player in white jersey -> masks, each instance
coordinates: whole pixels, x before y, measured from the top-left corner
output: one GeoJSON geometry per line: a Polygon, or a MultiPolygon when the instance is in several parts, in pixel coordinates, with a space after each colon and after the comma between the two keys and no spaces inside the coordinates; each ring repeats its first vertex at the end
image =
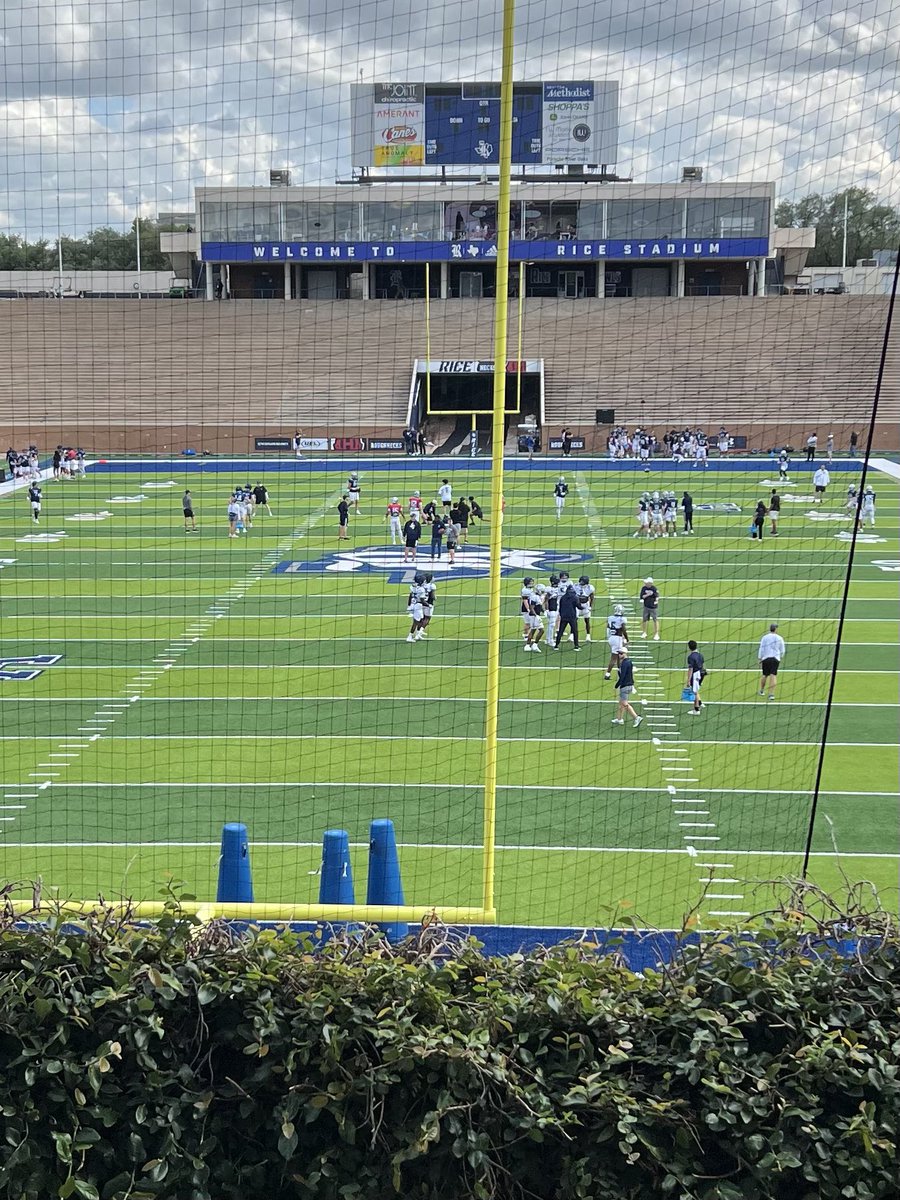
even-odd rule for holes
{"type": "Polygon", "coordinates": [[[564,476],[560,476],[554,487],[554,498],[556,510],[556,520],[562,519],[561,518],[569,488],[564,476]]]}
{"type": "Polygon", "coordinates": [[[391,499],[386,508],[385,515],[385,520],[389,523],[392,545],[400,544],[402,540],[402,527],[403,507],[396,496],[391,499]]]}
{"type": "Polygon", "coordinates": [[[699,467],[703,469],[708,469],[709,465],[708,458],[708,448],[705,442],[697,442],[694,454],[695,461],[694,468],[699,467]]]}
{"type": "Polygon", "coordinates": [[[650,537],[654,539],[662,537],[664,529],[663,504],[659,491],[654,491],[650,501],[650,537]]]}
{"type": "Polygon", "coordinates": [[[875,527],[875,508],[876,494],[870,484],[864,489],[858,522],[858,529],[861,530],[867,520],[870,527],[875,527]]]}
{"type": "Polygon", "coordinates": [[[558,575],[550,575],[549,584],[543,591],[543,598],[547,620],[547,643],[552,645],[555,640],[556,630],[559,618],[559,599],[560,581],[558,575]]]}
{"type": "Polygon", "coordinates": [[[406,638],[407,642],[416,642],[423,637],[424,608],[428,593],[425,583],[425,575],[417,572],[410,587],[407,608],[407,612],[411,619],[411,628],[406,638]]]}
{"type": "Polygon", "coordinates": [[[623,605],[616,605],[607,620],[607,639],[610,649],[610,658],[603,679],[610,680],[612,670],[618,666],[620,656],[626,647],[628,641],[626,620],[623,605]]]}
{"type": "Polygon", "coordinates": [[[779,455],[778,461],[779,473],[779,482],[789,481],[790,458],[786,450],[782,449],[779,455]]]}
{"type": "Polygon", "coordinates": [[[677,506],[675,494],[667,491],[663,493],[663,515],[665,530],[665,537],[677,537],[676,525],[677,519],[677,506]]]}
{"type": "Polygon", "coordinates": [[[585,628],[585,642],[591,642],[591,620],[592,606],[595,594],[595,589],[587,575],[581,575],[575,589],[582,602],[580,613],[584,620],[585,628]]]}
{"type": "Polygon", "coordinates": [[[528,636],[524,647],[524,651],[541,653],[538,643],[544,635],[543,610],[542,597],[536,589],[534,577],[526,577],[523,581],[523,586],[520,593],[521,597],[522,612],[527,621],[529,629],[528,636]]]}

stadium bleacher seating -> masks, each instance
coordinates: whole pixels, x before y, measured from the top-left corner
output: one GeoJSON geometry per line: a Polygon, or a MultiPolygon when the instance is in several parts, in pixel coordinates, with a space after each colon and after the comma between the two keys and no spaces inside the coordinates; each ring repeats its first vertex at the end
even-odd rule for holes
{"type": "MultiPolygon", "coordinates": [[[[30,436],[98,438],[109,448],[142,445],[151,450],[182,428],[204,429],[245,448],[253,434],[301,425],[308,431],[399,430],[405,422],[412,361],[425,356],[425,308],[421,301],[231,301],[216,303],[152,300],[126,304],[113,301],[7,301],[0,331],[0,437],[16,443],[30,436]]],[[[617,421],[657,428],[687,422],[718,426],[785,426],[843,430],[858,426],[871,407],[884,333],[888,297],[814,296],[757,298],[569,300],[528,299],[525,308],[523,354],[545,359],[545,404],[548,425],[592,426],[597,407],[615,407],[617,421]]],[[[432,358],[492,357],[493,300],[436,301],[431,308],[432,358]]],[[[884,440],[890,442],[900,420],[900,333],[894,331],[878,416],[884,440]]],[[[517,352],[513,322],[508,357],[517,352]]]]}

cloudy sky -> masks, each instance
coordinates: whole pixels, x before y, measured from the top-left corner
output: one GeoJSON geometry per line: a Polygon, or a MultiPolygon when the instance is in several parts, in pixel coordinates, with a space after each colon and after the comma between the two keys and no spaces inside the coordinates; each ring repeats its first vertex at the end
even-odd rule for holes
{"type": "MultiPolygon", "coordinates": [[[[291,166],[295,182],[328,183],[349,170],[348,84],[359,79],[495,79],[499,64],[499,4],[494,0],[463,4],[442,0],[322,0],[243,4],[230,0],[91,0],[85,3],[0,0],[2,189],[0,193],[0,229],[54,238],[58,228],[81,232],[97,224],[129,225],[138,203],[147,217],[161,210],[190,208],[195,185],[265,184],[270,166],[291,166]]],[[[664,3],[519,0],[516,78],[617,79],[621,85],[619,173],[641,182],[674,181],[682,164],[702,164],[709,179],[775,180],[784,199],[854,185],[871,187],[889,202],[900,203],[900,0],[868,0],[846,7],[836,1],[668,0],[664,3]]]]}

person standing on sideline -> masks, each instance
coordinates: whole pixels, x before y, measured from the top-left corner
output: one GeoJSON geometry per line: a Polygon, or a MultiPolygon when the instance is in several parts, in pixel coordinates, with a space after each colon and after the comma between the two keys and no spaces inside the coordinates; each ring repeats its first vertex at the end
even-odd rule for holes
{"type": "Polygon", "coordinates": [[[639,599],[642,605],[642,626],[641,639],[647,639],[647,631],[649,622],[653,622],[654,631],[653,640],[660,640],[659,628],[658,609],[660,593],[652,577],[646,577],[639,593],[639,599]]]}
{"type": "Polygon", "coordinates": [[[292,446],[296,458],[300,460],[303,456],[301,452],[302,436],[303,438],[302,431],[297,429],[292,439],[292,446]]]}
{"type": "Polygon", "coordinates": [[[813,462],[815,458],[817,446],[817,433],[813,432],[807,439],[806,444],[807,462],[813,462]]]}
{"type": "Polygon", "coordinates": [[[346,540],[348,535],[349,515],[349,505],[348,496],[343,494],[337,506],[337,510],[339,515],[339,525],[338,540],[346,540]]]}
{"type": "Polygon", "coordinates": [[[849,456],[853,458],[857,457],[858,435],[857,431],[852,431],[849,440],[849,456]]]}
{"type": "Polygon", "coordinates": [[[185,531],[196,531],[196,524],[192,496],[190,490],[185,490],[182,500],[184,523],[185,531]]]}
{"type": "Polygon", "coordinates": [[[821,463],[814,474],[813,479],[815,494],[814,503],[821,504],[825,494],[827,486],[830,482],[830,475],[824,463],[821,463]]]}
{"type": "Polygon", "coordinates": [[[764,524],[767,513],[765,502],[761,500],[757,503],[750,528],[750,540],[757,540],[761,542],[763,538],[764,524]]]}
{"type": "Polygon", "coordinates": [[[635,689],[633,663],[628,655],[627,646],[620,655],[618,665],[618,675],[616,685],[618,700],[618,706],[616,716],[610,723],[614,725],[623,725],[626,711],[631,717],[633,728],[638,728],[644,720],[631,705],[630,698],[635,689]]]}
{"type": "Polygon", "coordinates": [[[774,538],[778,536],[777,526],[780,514],[781,499],[776,489],[772,489],[769,505],[769,515],[771,526],[771,534],[774,538]]]}
{"type": "Polygon", "coordinates": [[[404,542],[403,562],[416,561],[417,545],[422,535],[422,527],[415,515],[411,514],[403,528],[404,542]]]}
{"type": "Polygon", "coordinates": [[[528,460],[532,462],[534,453],[535,441],[534,436],[530,433],[525,436],[524,443],[524,447],[528,455],[528,460]]]}
{"type": "Polygon", "coordinates": [[[560,476],[554,487],[554,499],[556,510],[556,519],[560,521],[569,489],[569,488],[564,476],[560,476]]]}
{"type": "Polygon", "coordinates": [[[833,432],[829,432],[826,441],[826,453],[829,464],[833,462],[834,448],[835,436],[833,432]]]}
{"type": "Polygon", "coordinates": [[[685,687],[693,692],[693,706],[689,711],[690,715],[696,715],[701,711],[702,705],[700,698],[700,688],[707,673],[704,664],[704,656],[698,651],[698,643],[691,639],[688,643],[687,673],[685,687]]]}
{"type": "Polygon", "coordinates": [[[693,534],[693,498],[686,490],[682,496],[681,506],[683,510],[684,526],[684,535],[693,534]]]}
{"type": "Polygon", "coordinates": [[[760,664],[761,674],[759,685],[759,697],[765,695],[768,680],[768,700],[774,700],[779,666],[785,654],[785,643],[782,637],[777,633],[778,627],[777,622],[769,625],[769,631],[761,637],[758,652],[758,660],[760,664]]]}
{"type": "Polygon", "coordinates": [[[420,428],[417,435],[416,444],[419,455],[424,456],[427,452],[427,444],[424,429],[420,428]]]}
{"type": "Polygon", "coordinates": [[[571,455],[572,445],[572,434],[570,429],[564,428],[562,431],[562,453],[564,457],[568,457],[571,455]]]}

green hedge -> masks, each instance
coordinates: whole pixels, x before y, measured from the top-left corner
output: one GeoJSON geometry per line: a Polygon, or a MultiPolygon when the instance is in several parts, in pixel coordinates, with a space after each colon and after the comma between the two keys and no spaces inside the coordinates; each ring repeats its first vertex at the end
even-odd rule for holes
{"type": "Polygon", "coordinates": [[[369,1198],[584,1197],[596,1200],[657,1197],[744,1200],[897,1197],[900,1193],[898,1147],[900,1031],[900,941],[890,927],[859,956],[838,956],[791,921],[765,924],[757,940],[716,937],[681,946],[673,966],[640,976],[582,944],[530,957],[490,960],[436,929],[395,950],[373,937],[337,937],[322,950],[288,931],[236,935],[219,925],[200,928],[174,911],[156,927],[136,927],[101,909],[76,932],[59,925],[19,932],[8,917],[0,929],[0,1065],[2,1069],[1,1195],[22,1200],[75,1196],[95,1200],[249,1200],[369,1198]]]}

